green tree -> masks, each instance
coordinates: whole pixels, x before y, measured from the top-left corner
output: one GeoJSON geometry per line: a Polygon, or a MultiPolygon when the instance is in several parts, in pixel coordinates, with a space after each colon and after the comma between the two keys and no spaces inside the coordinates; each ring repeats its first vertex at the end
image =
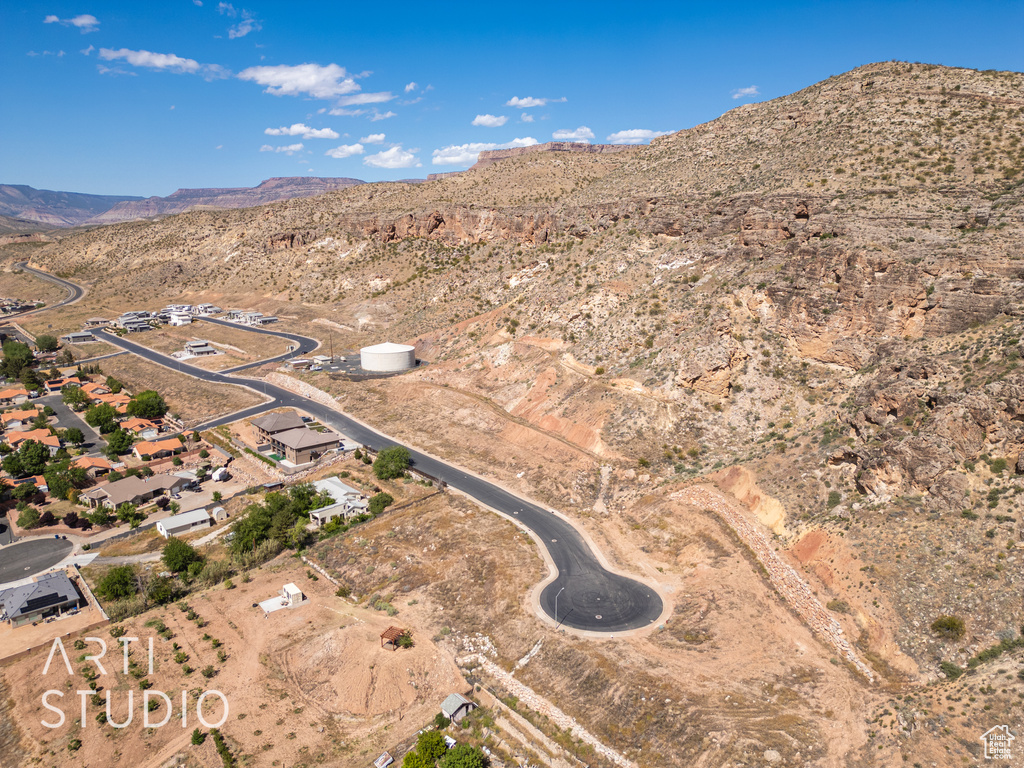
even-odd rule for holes
{"type": "Polygon", "coordinates": [[[133,441],[133,437],[131,433],[121,429],[115,429],[106,436],[108,447],[107,451],[108,455],[118,456],[130,452],[133,441]]]}
{"type": "Polygon", "coordinates": [[[370,498],[368,507],[370,512],[374,515],[378,515],[383,512],[385,508],[391,505],[394,501],[393,497],[389,494],[385,492],[381,492],[370,498]]]}
{"type": "Polygon", "coordinates": [[[63,438],[66,442],[76,446],[81,446],[85,441],[85,436],[81,429],[76,427],[70,427],[64,431],[63,438]]]}
{"type": "Polygon", "coordinates": [[[447,747],[443,735],[435,730],[420,733],[418,737],[416,751],[432,762],[443,756],[447,750],[447,747]]]}
{"type": "Polygon", "coordinates": [[[439,763],[440,768],[486,768],[488,764],[487,758],[479,748],[473,747],[467,744],[458,744],[449,751],[439,763]]]}
{"type": "Polygon", "coordinates": [[[222,501],[223,497],[221,491],[215,491],[212,495],[212,501],[216,503],[222,501]]]}
{"type": "Polygon", "coordinates": [[[162,397],[155,390],[146,390],[137,394],[134,399],[129,403],[127,408],[129,415],[149,419],[159,418],[165,415],[168,410],[168,406],[162,397]]]}
{"type": "Polygon", "coordinates": [[[21,512],[18,518],[17,523],[20,528],[27,529],[34,528],[39,524],[40,514],[35,508],[29,507],[21,512]]]}
{"type": "Polygon", "coordinates": [[[45,468],[44,475],[50,495],[62,499],[68,499],[72,490],[85,487],[88,483],[88,475],[84,469],[71,465],[70,461],[63,461],[45,468]]]}
{"type": "Polygon", "coordinates": [[[113,519],[109,512],[108,508],[104,507],[99,507],[85,515],[88,520],[94,525],[99,526],[109,525],[113,519]]]}
{"type": "Polygon", "coordinates": [[[67,405],[76,410],[89,404],[89,396],[79,387],[70,386],[62,389],[62,402],[67,405]]]}
{"type": "Polygon", "coordinates": [[[380,451],[373,463],[373,472],[378,479],[385,480],[401,477],[406,473],[410,464],[410,452],[403,446],[391,446],[380,451]]]}
{"type": "Polygon", "coordinates": [[[118,520],[128,523],[132,529],[137,528],[146,517],[145,513],[140,512],[136,505],[125,502],[121,504],[116,508],[115,513],[118,520]]]}
{"type": "Polygon", "coordinates": [[[402,768],[435,768],[435,762],[425,757],[415,750],[409,752],[403,757],[402,768]]]}
{"type": "Polygon", "coordinates": [[[121,392],[123,388],[123,384],[113,376],[107,376],[105,383],[112,393],[116,394],[121,392]]]}
{"type": "Polygon", "coordinates": [[[32,391],[42,389],[42,381],[34,369],[26,366],[21,371],[19,375],[20,380],[25,389],[32,391]]]}
{"type": "Polygon", "coordinates": [[[25,470],[20,454],[15,452],[5,456],[0,464],[5,472],[15,478],[21,478],[28,474],[25,470]]]}
{"type": "Polygon", "coordinates": [[[191,563],[202,560],[200,554],[189,544],[175,537],[170,537],[164,547],[162,553],[162,560],[169,571],[176,573],[186,571],[191,563]]]}
{"type": "Polygon", "coordinates": [[[96,592],[109,600],[116,600],[131,597],[136,593],[135,573],[133,566],[129,565],[114,566],[97,584],[96,592]]]}
{"type": "Polygon", "coordinates": [[[7,340],[2,344],[3,361],[0,367],[5,375],[11,378],[19,378],[23,370],[32,365],[35,359],[28,345],[14,340],[7,340]]]}
{"type": "Polygon", "coordinates": [[[160,605],[166,604],[172,601],[176,596],[176,589],[173,581],[165,577],[158,576],[153,578],[149,584],[146,594],[149,601],[155,604],[160,605]]]}
{"type": "Polygon", "coordinates": [[[191,744],[197,746],[202,745],[205,741],[206,735],[197,728],[191,733],[191,744]]]}
{"type": "Polygon", "coordinates": [[[118,414],[115,408],[107,402],[93,405],[86,409],[84,416],[86,423],[94,427],[99,428],[101,432],[108,432],[112,431],[118,414]]]}
{"type": "Polygon", "coordinates": [[[49,448],[43,443],[32,440],[26,440],[21,445],[18,452],[21,458],[22,467],[25,473],[31,475],[37,475],[43,473],[49,460],[51,459],[49,448]]]}
{"type": "Polygon", "coordinates": [[[36,337],[36,345],[40,351],[47,352],[57,351],[58,347],[58,339],[51,335],[40,335],[36,337]]]}

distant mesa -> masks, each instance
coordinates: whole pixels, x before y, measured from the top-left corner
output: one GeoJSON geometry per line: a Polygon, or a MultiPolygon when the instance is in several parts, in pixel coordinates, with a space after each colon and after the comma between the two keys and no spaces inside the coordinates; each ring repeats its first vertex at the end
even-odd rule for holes
{"type": "Polygon", "coordinates": [[[314,196],[363,184],[362,180],[347,178],[294,177],[269,178],[253,188],[180,189],[167,197],[109,196],[42,190],[23,185],[0,185],[0,216],[57,228],[114,223],[136,219],[180,213],[197,208],[230,209],[250,207],[290,199],[314,196]]]}

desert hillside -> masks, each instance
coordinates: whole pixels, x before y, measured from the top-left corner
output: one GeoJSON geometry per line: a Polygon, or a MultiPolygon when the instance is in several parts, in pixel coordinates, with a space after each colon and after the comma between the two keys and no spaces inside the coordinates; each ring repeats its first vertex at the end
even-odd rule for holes
{"type": "MultiPolygon", "coordinates": [[[[399,378],[361,383],[319,372],[301,378],[339,398],[344,408],[394,434],[564,509],[624,568],[643,560],[662,574],[686,572],[694,548],[711,562],[720,550],[681,525],[673,495],[699,483],[713,484],[744,504],[843,624],[889,694],[858,705],[871,733],[842,756],[807,751],[824,765],[894,765],[901,757],[931,765],[975,754],[979,724],[1019,718],[1021,650],[1009,650],[995,668],[977,654],[1021,635],[1020,493],[1024,492],[1024,376],[1020,367],[1024,292],[1024,74],[888,62],[865,66],[776,100],[738,108],[709,123],[616,153],[528,151],[418,185],[375,183],[251,209],[189,212],[155,221],[123,223],[5,248],[4,253],[91,287],[81,307],[36,321],[60,331],[77,330],[82,317],[185,300],[260,309],[293,328],[349,349],[386,340],[413,343],[429,366],[399,378]],[[930,630],[941,614],[962,617],[967,631],[953,641],[930,630]],[[974,701],[942,714],[945,694],[974,701]],[[954,684],[951,668],[974,670],[954,684]]],[[[705,615],[731,611],[706,595],[686,597],[662,649],[694,646],[705,615]]],[[[644,728],[617,712],[603,731],[627,742],[644,728]]],[[[569,700],[577,693],[569,683],[536,681],[569,700]]],[[[791,729],[785,750],[821,736],[791,729]]],[[[731,709],[708,693],[702,716],[731,709]]],[[[817,683],[789,681],[810,701],[817,683]]]]}

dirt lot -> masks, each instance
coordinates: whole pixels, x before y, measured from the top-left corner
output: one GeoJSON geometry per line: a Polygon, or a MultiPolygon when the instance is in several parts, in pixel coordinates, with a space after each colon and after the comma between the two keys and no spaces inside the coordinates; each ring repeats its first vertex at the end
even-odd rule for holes
{"type": "MultiPolygon", "coordinates": [[[[310,581],[304,568],[286,556],[252,574],[252,581],[227,591],[222,586],[188,599],[205,624],[200,628],[174,605],[155,610],[125,623],[129,635],[143,639],[131,657],[146,670],[146,643],[156,632],[144,622],[158,617],[175,635],[168,642],[156,636],[154,673],[145,677],[159,690],[171,697],[174,717],[166,727],[149,730],[142,728],[138,683],[121,672],[120,654],[108,649],[107,675],[99,678],[102,687],[111,689],[113,719],[121,722],[127,713],[127,690],[135,689],[134,720],[122,731],[91,722],[102,708],[88,704],[89,716],[82,731],[74,721],[80,703],[70,692],[56,704],[69,716],[64,726],[50,731],[39,724],[51,714],[41,706],[41,694],[49,688],[84,688],[79,672],[69,678],[62,664],[43,679],[44,654],[35,654],[3,671],[9,689],[24,691],[11,711],[23,736],[21,745],[34,755],[53,750],[46,762],[58,765],[155,766],[179,752],[188,755],[191,766],[220,764],[211,740],[198,749],[187,744],[192,728],[196,726],[195,699],[190,699],[188,728],[180,728],[181,691],[221,690],[229,702],[229,718],[221,728],[236,756],[246,755],[250,765],[293,765],[297,763],[368,764],[368,755],[398,736],[408,737],[432,717],[439,701],[451,691],[466,686],[450,657],[429,641],[429,632],[419,630],[416,615],[402,616],[402,624],[413,628],[417,641],[414,649],[395,651],[380,648],[379,633],[394,621],[381,613],[356,607],[333,594],[335,588],[325,579],[310,581]],[[302,607],[265,614],[250,604],[272,597],[286,583],[295,581],[310,599],[302,607]],[[188,676],[174,660],[172,643],[180,644],[195,672],[188,676]],[[219,662],[211,640],[203,640],[203,634],[220,640],[227,660],[219,662]],[[218,673],[207,682],[198,672],[210,664],[218,673]],[[75,737],[83,742],[79,751],[70,755],[66,744],[75,737]]],[[[215,722],[221,714],[221,704],[203,708],[208,720],[215,722]]],[[[163,703],[152,715],[158,720],[167,712],[163,703]]],[[[80,652],[68,649],[78,671],[80,652]]]]}
{"type": "Polygon", "coordinates": [[[220,370],[284,353],[288,344],[285,340],[270,336],[249,332],[239,328],[227,327],[211,323],[198,321],[186,326],[165,326],[153,331],[137,335],[134,340],[158,351],[168,354],[183,350],[186,341],[207,340],[222,354],[205,358],[194,358],[187,361],[191,364],[210,370],[220,370]]]}
{"type": "Polygon", "coordinates": [[[138,392],[147,389],[157,389],[168,403],[171,413],[179,414],[187,425],[201,422],[221,414],[233,412],[262,402],[262,398],[245,388],[204,382],[144,360],[132,355],[121,355],[100,362],[103,372],[121,380],[129,391],[138,392]]]}

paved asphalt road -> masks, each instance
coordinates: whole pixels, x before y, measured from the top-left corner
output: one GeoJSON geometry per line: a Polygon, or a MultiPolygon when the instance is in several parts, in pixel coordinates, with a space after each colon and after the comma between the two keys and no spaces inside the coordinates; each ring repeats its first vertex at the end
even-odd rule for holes
{"type": "Polygon", "coordinates": [[[195,318],[200,321],[233,328],[237,328],[254,333],[273,336],[293,342],[295,349],[280,355],[255,362],[245,364],[221,371],[221,373],[231,373],[271,363],[280,362],[293,357],[300,357],[316,349],[319,345],[318,340],[296,334],[281,332],[248,326],[223,320],[205,317],[195,318]]]}
{"type": "Polygon", "coordinates": [[[71,553],[73,546],[71,542],[63,539],[47,538],[16,543],[0,549],[0,584],[25,578],[48,568],[59,562],[71,553]]]}
{"type": "MultiPolygon", "coordinates": [[[[551,555],[560,575],[541,593],[541,606],[548,615],[567,626],[592,631],[617,632],[649,625],[659,617],[663,609],[661,598],[646,584],[605,571],[575,528],[549,510],[529,503],[495,485],[414,450],[410,449],[413,467],[445,482],[486,505],[513,517],[537,534],[551,555]]],[[[265,382],[252,382],[250,387],[271,397],[275,401],[211,421],[196,428],[201,430],[232,422],[277,407],[292,407],[306,412],[358,442],[378,450],[395,443],[334,409],[265,382]]],[[[129,340],[98,330],[97,336],[151,361],[210,382],[239,385],[240,380],[180,363],[129,340]]]]}
{"type": "Polygon", "coordinates": [[[38,312],[55,309],[79,300],[85,293],[84,289],[73,283],[63,280],[45,272],[27,266],[27,262],[21,262],[16,265],[22,269],[35,275],[47,281],[55,283],[68,290],[69,294],[65,299],[52,305],[36,310],[34,309],[6,316],[5,318],[22,317],[38,312]]]}

